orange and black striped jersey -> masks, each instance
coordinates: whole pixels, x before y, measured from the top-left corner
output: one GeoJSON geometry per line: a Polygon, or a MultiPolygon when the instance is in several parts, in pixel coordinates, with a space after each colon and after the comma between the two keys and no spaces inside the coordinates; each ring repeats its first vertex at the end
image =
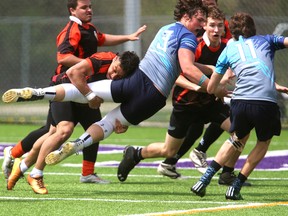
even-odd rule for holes
{"type": "MultiPolygon", "coordinates": [[[[105,34],[98,31],[94,25],[90,23],[82,24],[80,20],[72,16],[69,21],[65,27],[59,34],[56,41],[57,47],[57,59],[58,61],[64,58],[68,55],[73,55],[83,59],[88,57],[92,55],[97,52],[97,47],[103,45],[105,38],[105,34]]],[[[69,68],[59,64],[56,69],[55,74],[59,74],[67,70],[69,68]]]]}
{"type": "MultiPolygon", "coordinates": [[[[209,103],[213,100],[215,100],[215,96],[204,93],[188,90],[176,85],[173,90],[172,101],[173,101],[173,105],[178,107],[179,106],[185,109],[184,105],[187,109],[188,108],[192,106],[196,106],[198,107],[209,103]]],[[[195,52],[195,62],[208,65],[216,65],[218,57],[226,46],[228,39],[221,38],[221,44],[217,47],[210,47],[208,46],[203,38],[201,38],[195,52]]]]}
{"type": "MultiPolygon", "coordinates": [[[[87,76],[86,78],[87,82],[88,83],[100,80],[106,79],[106,74],[113,60],[116,56],[118,54],[116,54],[112,52],[98,52],[85,59],[89,64],[91,68],[92,74],[91,76],[87,76]]],[[[70,81],[65,71],[60,74],[52,76],[52,84],[55,85],[63,83],[70,83],[70,81]]]]}

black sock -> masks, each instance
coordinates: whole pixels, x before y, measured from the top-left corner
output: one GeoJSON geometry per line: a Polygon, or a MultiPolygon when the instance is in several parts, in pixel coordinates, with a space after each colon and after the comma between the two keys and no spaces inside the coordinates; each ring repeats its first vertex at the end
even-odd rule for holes
{"type": "Polygon", "coordinates": [[[214,160],[210,163],[209,167],[210,166],[213,167],[216,172],[221,169],[221,165],[219,164],[214,160]]]}
{"type": "Polygon", "coordinates": [[[222,170],[222,173],[228,172],[231,173],[234,171],[234,167],[231,168],[231,167],[224,166],[222,170]]]}
{"type": "Polygon", "coordinates": [[[141,154],[142,148],[138,147],[137,146],[134,156],[135,162],[138,163],[142,160],[144,159],[141,154]]]}
{"type": "Polygon", "coordinates": [[[242,184],[247,180],[247,179],[246,175],[245,177],[241,172],[239,173],[237,178],[239,179],[242,184]]]}
{"type": "Polygon", "coordinates": [[[163,162],[163,163],[171,165],[175,165],[178,161],[178,159],[174,157],[172,158],[166,158],[163,162]]]}

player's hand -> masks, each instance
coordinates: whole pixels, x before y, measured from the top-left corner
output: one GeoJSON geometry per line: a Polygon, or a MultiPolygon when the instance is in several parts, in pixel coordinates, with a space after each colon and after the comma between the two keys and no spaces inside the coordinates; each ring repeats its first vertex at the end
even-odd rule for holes
{"type": "Polygon", "coordinates": [[[223,85],[234,85],[233,83],[234,79],[236,76],[230,68],[228,68],[221,80],[220,83],[223,85]]]}
{"type": "Polygon", "coordinates": [[[123,133],[124,133],[128,130],[128,126],[124,125],[122,125],[120,121],[117,119],[116,118],[115,123],[114,132],[118,134],[123,133]]]}
{"type": "Polygon", "coordinates": [[[94,109],[98,109],[100,107],[101,103],[105,102],[103,100],[103,99],[97,96],[95,97],[91,100],[88,102],[90,108],[94,109]]]}
{"type": "Polygon", "coordinates": [[[216,96],[216,100],[217,100],[221,99],[219,100],[224,101],[224,97],[226,97],[231,98],[233,91],[227,90],[224,85],[219,84],[214,94],[216,96]]]}
{"type": "Polygon", "coordinates": [[[129,40],[132,41],[139,40],[139,36],[146,30],[147,26],[145,25],[142,26],[135,32],[129,35],[129,40]]]}
{"type": "Polygon", "coordinates": [[[275,84],[276,90],[279,92],[288,94],[288,87],[280,85],[276,83],[275,84]]]}

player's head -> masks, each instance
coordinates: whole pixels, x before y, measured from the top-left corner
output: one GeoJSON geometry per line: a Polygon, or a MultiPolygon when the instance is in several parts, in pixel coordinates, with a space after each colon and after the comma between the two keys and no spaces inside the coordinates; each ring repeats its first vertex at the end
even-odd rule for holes
{"type": "Polygon", "coordinates": [[[225,28],[224,22],[225,20],[225,16],[224,14],[218,7],[214,6],[209,6],[208,8],[208,12],[206,24],[205,23],[204,28],[209,39],[209,41],[215,45],[217,45],[220,43],[221,37],[224,32],[225,28]]]}
{"type": "Polygon", "coordinates": [[[140,60],[138,56],[135,52],[127,51],[126,51],[116,56],[110,66],[107,73],[107,78],[115,80],[116,79],[120,79],[128,76],[131,74],[135,71],[139,64],[140,60]]]}
{"type": "Polygon", "coordinates": [[[81,20],[83,23],[87,23],[91,21],[92,19],[93,12],[92,9],[91,0],[68,0],[67,4],[67,8],[70,15],[74,16],[81,20]]]}
{"type": "Polygon", "coordinates": [[[174,18],[176,21],[180,21],[187,29],[195,34],[202,28],[206,19],[207,13],[207,8],[202,2],[202,0],[178,0],[174,10],[174,18]]]}
{"type": "Polygon", "coordinates": [[[232,35],[234,39],[238,40],[240,35],[241,35],[246,38],[256,35],[256,29],[254,21],[252,17],[252,16],[247,13],[243,12],[237,12],[230,18],[229,25],[230,30],[232,35]]]}
{"type": "Polygon", "coordinates": [[[217,2],[219,1],[216,0],[202,0],[203,4],[207,6],[217,6],[217,2]]]}

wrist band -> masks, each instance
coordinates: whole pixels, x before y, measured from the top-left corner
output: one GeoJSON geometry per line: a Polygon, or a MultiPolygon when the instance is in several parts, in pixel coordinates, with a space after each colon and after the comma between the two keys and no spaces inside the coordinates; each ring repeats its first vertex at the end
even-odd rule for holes
{"type": "Polygon", "coordinates": [[[96,98],[96,94],[92,91],[91,91],[85,95],[86,99],[89,101],[93,99],[95,96],[96,98]]]}
{"type": "Polygon", "coordinates": [[[198,85],[201,86],[202,86],[202,85],[208,77],[207,76],[203,74],[200,79],[198,85]]]}

